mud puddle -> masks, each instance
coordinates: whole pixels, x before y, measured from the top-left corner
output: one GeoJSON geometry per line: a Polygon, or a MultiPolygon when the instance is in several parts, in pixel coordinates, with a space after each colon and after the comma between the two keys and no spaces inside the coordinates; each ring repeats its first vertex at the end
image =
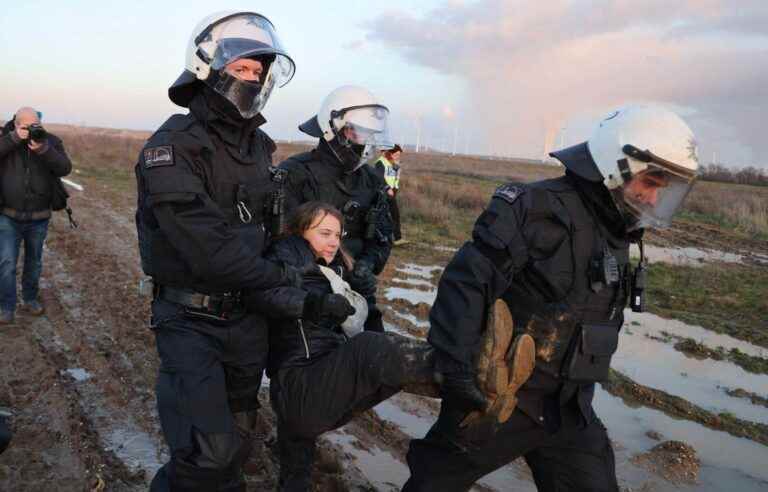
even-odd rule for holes
{"type": "MultiPolygon", "coordinates": [[[[651,263],[658,262],[671,264],[681,266],[701,266],[706,263],[718,262],[743,264],[745,261],[745,255],[722,251],[690,247],[672,248],[650,245],[646,244],[644,248],[646,256],[651,263]]],[[[631,244],[630,251],[631,256],[636,257],[640,256],[639,249],[636,244],[631,244]]],[[[768,262],[768,258],[752,257],[759,261],[768,262]]]]}
{"type": "Polygon", "coordinates": [[[734,348],[748,355],[755,357],[768,358],[768,349],[750,343],[727,335],[716,333],[699,326],[687,324],[677,320],[662,318],[651,313],[635,313],[630,310],[624,310],[625,321],[629,326],[630,330],[656,337],[663,336],[662,331],[681,338],[691,338],[711,348],[723,347],[727,352],[734,348]]]}
{"type": "Polygon", "coordinates": [[[424,303],[429,305],[433,304],[437,294],[437,292],[435,288],[425,291],[411,288],[395,287],[387,287],[384,291],[384,296],[387,300],[392,301],[398,299],[403,299],[415,304],[424,303]]]}
{"type": "Polygon", "coordinates": [[[745,492],[766,490],[768,486],[768,447],[752,441],[709,429],[695,422],[672,418],[659,411],[641,406],[629,407],[619,398],[615,397],[598,387],[595,395],[594,408],[608,430],[609,435],[614,442],[619,476],[636,475],[638,469],[628,461],[634,455],[646,452],[659,442],[648,436],[649,430],[660,434],[663,440],[678,440],[692,445],[701,461],[700,483],[693,487],[677,488],[661,480],[655,480],[651,490],[686,490],[709,491],[736,490],[745,492]]]}
{"type": "Polygon", "coordinates": [[[374,486],[376,491],[387,492],[398,492],[409,476],[408,468],[403,462],[398,460],[390,453],[374,446],[362,445],[355,436],[351,435],[341,429],[325,434],[324,437],[333,444],[341,448],[355,467],[359,469],[369,482],[374,486]]]}
{"type": "Polygon", "coordinates": [[[619,348],[612,361],[612,367],[629,377],[639,384],[664,391],[683,398],[703,408],[715,413],[728,412],[741,419],[768,424],[768,412],[747,400],[733,398],[724,393],[719,387],[739,387],[762,395],[768,392],[768,375],[753,374],[729,362],[694,358],[676,350],[672,345],[648,337],[647,334],[657,334],[658,331],[646,325],[634,326],[629,325],[623,329],[620,336],[619,348]]]}

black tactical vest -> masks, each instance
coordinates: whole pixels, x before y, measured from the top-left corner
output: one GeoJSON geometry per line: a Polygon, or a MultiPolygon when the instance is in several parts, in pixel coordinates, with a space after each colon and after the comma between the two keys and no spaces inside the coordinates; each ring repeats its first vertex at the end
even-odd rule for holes
{"type": "MultiPolygon", "coordinates": [[[[263,140],[269,138],[261,132],[255,135],[253,145],[263,145],[265,149],[253,149],[250,155],[251,160],[245,164],[239,161],[235,152],[216,139],[212,139],[199,122],[191,115],[173,115],[150,139],[144,149],[160,146],[171,146],[177,160],[184,159],[202,181],[205,189],[193,191],[207,194],[224,214],[227,226],[252,248],[252,254],[261,256],[267,244],[271,206],[276,190],[271,163],[271,151],[263,140]]],[[[184,262],[176,244],[172,244],[155,219],[146,187],[144,174],[153,171],[145,167],[145,152],[141,153],[137,167],[137,186],[138,198],[136,218],[142,267],[145,273],[153,277],[158,284],[188,288],[207,293],[210,288],[204,279],[196,278],[184,262]]],[[[162,187],[172,191],[176,185],[180,195],[188,191],[181,182],[184,177],[179,175],[180,184],[168,183],[162,187]]],[[[173,175],[166,179],[173,180],[173,175]]],[[[177,162],[175,166],[183,165],[177,162]]]]}
{"type": "Polygon", "coordinates": [[[537,354],[536,368],[556,378],[566,377],[563,372],[565,359],[572,350],[583,324],[596,322],[605,325],[607,330],[616,330],[616,338],[622,322],[622,310],[626,303],[629,257],[627,239],[615,237],[601,227],[575,189],[561,178],[534,183],[527,186],[528,192],[533,194],[533,206],[529,213],[529,223],[523,231],[532,260],[514,277],[512,285],[503,296],[513,314],[516,333],[528,333],[535,339],[537,354]],[[596,285],[590,275],[591,261],[600,261],[608,253],[614,257],[619,279],[611,285],[596,285]]]}

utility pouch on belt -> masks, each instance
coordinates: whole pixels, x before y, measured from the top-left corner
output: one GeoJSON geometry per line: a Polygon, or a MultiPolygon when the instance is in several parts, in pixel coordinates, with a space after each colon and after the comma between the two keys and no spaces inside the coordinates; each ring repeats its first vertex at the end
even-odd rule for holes
{"type": "Polygon", "coordinates": [[[617,351],[619,332],[616,323],[584,323],[579,326],[573,339],[561,372],[564,379],[577,383],[592,383],[607,380],[612,356],[617,351]]]}

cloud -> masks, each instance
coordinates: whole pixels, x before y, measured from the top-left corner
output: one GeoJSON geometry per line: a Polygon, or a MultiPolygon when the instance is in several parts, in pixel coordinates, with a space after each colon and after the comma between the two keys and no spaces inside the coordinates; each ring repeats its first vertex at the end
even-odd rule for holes
{"type": "Polygon", "coordinates": [[[490,147],[514,148],[518,155],[541,157],[544,146],[552,143],[552,136],[566,126],[572,134],[585,132],[570,129],[573,120],[595,118],[615,106],[642,101],[658,102],[680,108],[700,139],[705,156],[712,151],[738,165],[768,163],[768,153],[762,144],[761,126],[768,108],[768,4],[763,0],[743,0],[737,3],[720,0],[620,0],[597,2],[586,0],[550,0],[542,3],[519,0],[483,0],[472,3],[447,3],[420,18],[400,11],[377,16],[366,27],[368,40],[397,50],[406,61],[465,79],[468,89],[463,107],[456,107],[457,116],[486,135],[490,147]]]}

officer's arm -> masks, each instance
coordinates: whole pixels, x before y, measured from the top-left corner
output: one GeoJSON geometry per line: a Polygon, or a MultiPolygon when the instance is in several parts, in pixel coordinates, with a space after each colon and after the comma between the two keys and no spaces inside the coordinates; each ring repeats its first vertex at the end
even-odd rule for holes
{"type": "MultiPolygon", "coordinates": [[[[265,313],[272,318],[279,318],[298,319],[302,317],[308,292],[303,289],[291,286],[282,286],[274,288],[261,290],[249,290],[245,292],[245,303],[249,310],[265,313]]],[[[300,255],[293,254],[290,245],[284,244],[287,242],[278,240],[273,246],[265,257],[269,260],[280,263],[285,263],[302,270],[306,270],[308,266],[300,264],[300,255]]]]}
{"type": "Polygon", "coordinates": [[[374,168],[377,175],[383,180],[385,180],[385,169],[384,165],[380,159],[376,161],[375,166],[374,168]]]}
{"type": "Polygon", "coordinates": [[[384,210],[380,215],[377,222],[375,237],[364,241],[362,252],[357,256],[357,261],[363,260],[372,265],[372,271],[376,276],[383,270],[390,255],[392,247],[391,239],[393,234],[394,228],[388,204],[386,200],[383,201],[384,210]]]}
{"type": "Polygon", "coordinates": [[[430,312],[430,328],[428,340],[437,350],[437,371],[444,373],[474,373],[473,359],[482,335],[488,307],[503,294],[508,287],[513,275],[528,262],[528,252],[521,230],[525,214],[520,200],[513,203],[494,197],[475,223],[472,241],[465,243],[447,266],[439,282],[436,300],[430,312]]]}
{"type": "Polygon", "coordinates": [[[264,289],[284,284],[285,280],[281,266],[265,260],[255,253],[251,245],[246,244],[240,237],[232,233],[222,212],[209,196],[199,175],[195,174],[189,160],[179,152],[171,154],[171,164],[163,162],[148,165],[143,156],[140,163],[149,198],[149,203],[161,229],[171,244],[196,276],[210,283],[212,289],[228,290],[244,288],[264,289]]]}
{"type": "Polygon", "coordinates": [[[302,167],[289,159],[281,163],[279,167],[287,171],[287,176],[284,189],[285,193],[284,210],[286,218],[291,217],[296,208],[309,199],[304,196],[305,190],[308,186],[308,176],[302,167]]]}
{"type": "Polygon", "coordinates": [[[54,176],[59,177],[67,176],[71,172],[72,164],[64,149],[63,143],[59,138],[49,135],[48,140],[48,145],[46,150],[37,157],[43,161],[54,176]]]}
{"type": "Polygon", "coordinates": [[[15,131],[11,131],[6,134],[1,136],[0,137],[0,158],[4,157],[10,153],[22,143],[21,139],[17,135],[15,131]]]}

